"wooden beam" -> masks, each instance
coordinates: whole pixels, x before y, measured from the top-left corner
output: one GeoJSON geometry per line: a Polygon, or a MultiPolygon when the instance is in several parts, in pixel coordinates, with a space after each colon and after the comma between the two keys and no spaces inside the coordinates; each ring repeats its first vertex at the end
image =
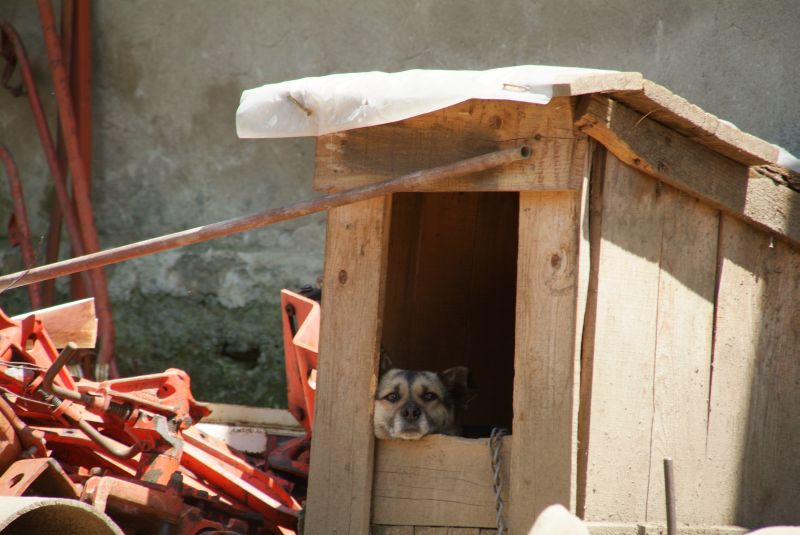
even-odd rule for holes
{"type": "Polygon", "coordinates": [[[419,170],[495,150],[527,143],[533,148],[531,159],[473,175],[427,184],[413,191],[516,191],[530,189],[561,190],[580,187],[569,177],[573,142],[572,105],[570,98],[553,98],[547,106],[509,101],[472,100],[444,109],[394,123],[324,135],[317,138],[314,188],[323,191],[338,191],[385,180],[390,177],[419,170]]]}
{"type": "Polygon", "coordinates": [[[511,473],[511,502],[507,519],[510,533],[527,533],[540,512],[553,503],[560,503],[574,509],[575,491],[575,459],[574,440],[577,428],[574,407],[577,384],[575,378],[575,344],[579,273],[581,269],[579,258],[579,236],[581,225],[581,196],[579,192],[520,192],[516,336],[511,473]]]}
{"type": "Polygon", "coordinates": [[[12,320],[19,321],[31,315],[35,315],[37,320],[42,321],[49,337],[57,348],[64,348],[70,341],[75,343],[79,348],[95,348],[97,333],[97,319],[95,311],[94,297],[84,299],[22,314],[12,317],[12,320]]]}
{"type": "Polygon", "coordinates": [[[747,166],[776,163],[779,151],[776,146],[740,130],[733,125],[720,119],[672,92],[666,88],[648,80],[644,80],[639,91],[614,90],[610,96],[651,119],[678,131],[689,138],[723,155],[747,166]]]}
{"type": "MultiPolygon", "coordinates": [[[[373,520],[374,524],[430,526],[445,526],[467,528],[492,528],[496,526],[495,505],[488,439],[468,439],[438,435],[432,435],[416,441],[380,440],[376,445],[375,475],[373,487],[373,520]]],[[[506,482],[504,496],[508,501],[509,462],[511,447],[507,436],[502,445],[501,456],[504,461],[501,479],[506,482]]]]}
{"type": "Polygon", "coordinates": [[[391,197],[380,197],[330,210],[328,219],[323,294],[319,368],[305,532],[310,535],[341,535],[369,532],[373,469],[373,443],[372,415],[383,311],[383,298],[388,244],[391,197]]]}
{"type": "Polygon", "coordinates": [[[696,197],[727,213],[784,237],[796,244],[800,244],[800,194],[767,178],[748,180],[750,173],[749,168],[710,149],[606,97],[593,95],[581,98],[576,115],[576,126],[581,130],[602,144],[613,154],[625,163],[696,197]]]}

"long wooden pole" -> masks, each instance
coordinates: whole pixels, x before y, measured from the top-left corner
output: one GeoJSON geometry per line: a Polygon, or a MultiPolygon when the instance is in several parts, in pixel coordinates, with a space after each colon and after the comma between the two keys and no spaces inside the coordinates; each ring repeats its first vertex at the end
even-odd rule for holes
{"type": "Polygon", "coordinates": [[[441,166],[404,175],[384,182],[355,188],[316,199],[301,201],[293,204],[174,233],[10,274],[0,277],[0,290],[14,288],[116,263],[135,258],[255,229],[271,224],[308,215],[374,197],[402,191],[422,190],[428,183],[475,173],[494,168],[516,161],[529,158],[533,150],[527,145],[498,151],[441,166]]]}

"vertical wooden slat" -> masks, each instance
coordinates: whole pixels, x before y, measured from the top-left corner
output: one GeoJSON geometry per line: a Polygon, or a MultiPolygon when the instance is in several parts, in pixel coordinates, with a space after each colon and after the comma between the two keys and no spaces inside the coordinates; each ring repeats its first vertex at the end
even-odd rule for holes
{"type": "Polygon", "coordinates": [[[323,294],[319,373],[305,531],[309,535],[369,533],[374,439],[371,423],[382,315],[385,268],[388,246],[388,227],[391,197],[381,197],[330,210],[328,218],[323,294]]]}
{"type": "Polygon", "coordinates": [[[595,305],[592,362],[591,411],[585,494],[585,518],[591,520],[616,521],[640,521],[645,518],[653,405],[653,357],[656,344],[656,326],[662,227],[657,182],[624,165],[611,154],[607,154],[602,193],[592,199],[602,203],[602,217],[597,255],[598,282],[593,301],[595,305]]]}
{"type": "Polygon", "coordinates": [[[663,458],[673,458],[680,521],[694,524],[707,521],[708,508],[703,502],[704,496],[715,493],[714,489],[705,487],[704,475],[707,414],[713,330],[719,212],[670,187],[662,186],[659,200],[663,222],[657,312],[654,376],[654,407],[646,522],[666,521],[663,458]]]}
{"type": "Polygon", "coordinates": [[[764,255],[768,252],[764,238],[746,225],[724,214],[721,219],[721,228],[719,245],[721,261],[718,286],[713,371],[710,394],[707,451],[708,462],[704,472],[708,487],[715,490],[702,501],[708,512],[707,521],[733,525],[737,518],[737,491],[741,478],[741,453],[744,447],[748,417],[749,391],[754,378],[754,365],[765,280],[759,266],[764,264],[764,255]]]}
{"type": "Polygon", "coordinates": [[[512,533],[527,533],[539,512],[552,503],[561,503],[571,507],[574,497],[574,467],[573,440],[575,433],[573,414],[573,397],[575,393],[574,366],[579,263],[578,244],[581,218],[580,211],[580,192],[520,192],[516,337],[510,494],[512,498],[508,514],[508,525],[512,533]]]}
{"type": "Polygon", "coordinates": [[[755,273],[765,279],[758,340],[754,353],[754,372],[749,389],[748,421],[742,455],[742,477],[738,492],[738,523],[747,527],[759,527],[767,525],[800,525],[800,382],[800,249],[749,226],[749,231],[758,235],[757,247],[763,251],[764,260],[755,273]]]}
{"type": "Polygon", "coordinates": [[[800,523],[800,509],[796,506],[800,487],[800,421],[797,417],[797,408],[800,404],[800,317],[798,303],[800,292],[800,253],[789,245],[731,217],[723,216],[720,237],[721,264],[716,323],[716,336],[709,418],[707,481],[716,491],[708,499],[710,521],[753,526],[800,523]]]}

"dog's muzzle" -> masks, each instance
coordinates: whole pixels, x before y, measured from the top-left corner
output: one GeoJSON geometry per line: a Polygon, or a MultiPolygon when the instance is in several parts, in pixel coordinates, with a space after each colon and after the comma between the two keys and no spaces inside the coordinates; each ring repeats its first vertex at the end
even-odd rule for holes
{"type": "Polygon", "coordinates": [[[416,440],[427,434],[430,430],[428,421],[420,406],[413,402],[408,402],[398,411],[395,417],[392,435],[397,438],[412,440],[416,440]]]}

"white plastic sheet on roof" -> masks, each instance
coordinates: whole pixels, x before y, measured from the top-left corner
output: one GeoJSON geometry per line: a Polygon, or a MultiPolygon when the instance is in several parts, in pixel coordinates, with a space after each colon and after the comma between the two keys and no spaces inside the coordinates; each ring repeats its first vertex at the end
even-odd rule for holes
{"type": "Polygon", "coordinates": [[[411,70],[397,73],[372,72],[340,74],[302,79],[267,85],[243,92],[236,116],[237,133],[240,138],[268,138],[314,136],[397,121],[448,107],[470,99],[512,100],[540,104],[549,103],[554,84],[567,83],[586,75],[614,72],[591,69],[545,66],[517,66],[481,71],[411,70]]]}

